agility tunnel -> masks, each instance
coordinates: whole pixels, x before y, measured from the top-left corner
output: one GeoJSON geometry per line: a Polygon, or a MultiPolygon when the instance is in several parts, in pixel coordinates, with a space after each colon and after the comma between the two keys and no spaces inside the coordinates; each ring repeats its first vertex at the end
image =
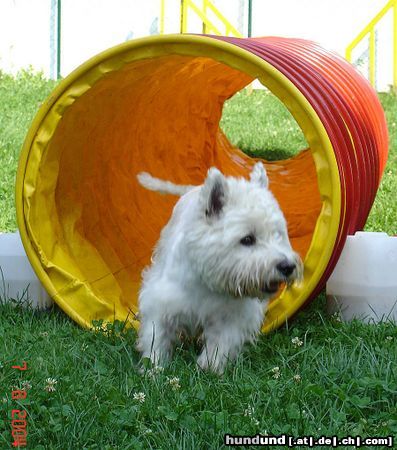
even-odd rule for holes
{"type": "Polygon", "coordinates": [[[336,264],[347,235],[363,228],[376,194],[387,157],[388,137],[384,114],[375,92],[364,78],[347,61],[309,41],[273,37],[253,39],[191,35],[169,35],[133,40],[105,51],[84,64],[62,81],[42,106],[32,124],[24,143],[17,175],[16,200],[19,230],[29,259],[40,280],[57,304],[80,325],[90,327],[95,319],[127,321],[137,327],[137,299],[142,269],[149,264],[153,247],[178,198],[146,191],[137,183],[136,174],[142,170],[177,183],[202,184],[209,167],[216,166],[225,174],[246,177],[255,161],[230,143],[219,127],[224,102],[256,78],[281,100],[301,127],[309,147],[290,159],[265,163],[273,191],[286,217],[292,245],[304,260],[304,281],[280,292],[271,302],[263,327],[264,333],[282,324],[319,293],[336,264]]]}

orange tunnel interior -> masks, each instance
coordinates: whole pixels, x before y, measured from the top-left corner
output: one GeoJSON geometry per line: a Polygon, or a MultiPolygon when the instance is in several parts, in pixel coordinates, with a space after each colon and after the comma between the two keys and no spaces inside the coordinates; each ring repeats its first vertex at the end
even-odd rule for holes
{"type": "MultiPolygon", "coordinates": [[[[118,70],[107,73],[65,109],[43,156],[29,212],[30,231],[41,244],[40,254],[61,268],[67,266],[64,289],[73,289],[69,275],[85,282],[99,300],[107,304],[113,302],[135,312],[142,269],[149,263],[153,247],[169,217],[177,198],[147,191],[137,184],[136,173],[145,170],[157,177],[185,184],[202,184],[209,166],[217,166],[224,174],[246,176],[255,161],[231,145],[219,126],[224,102],[252,81],[250,76],[211,58],[199,56],[168,55],[127,63],[118,70]],[[41,239],[40,234],[53,234],[54,239],[41,239]]],[[[279,202],[286,217],[293,247],[304,258],[310,244],[321,206],[317,176],[311,151],[305,150],[291,159],[266,163],[271,189],[279,202]]],[[[100,308],[95,313],[100,316],[100,308]]]]}

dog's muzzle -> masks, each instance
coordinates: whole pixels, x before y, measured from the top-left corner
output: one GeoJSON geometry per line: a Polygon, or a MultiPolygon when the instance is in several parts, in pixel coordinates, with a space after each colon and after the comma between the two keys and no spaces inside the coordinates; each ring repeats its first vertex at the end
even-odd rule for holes
{"type": "Polygon", "coordinates": [[[281,280],[275,280],[265,283],[263,290],[266,294],[275,294],[279,289],[282,282],[281,280]]]}
{"type": "Polygon", "coordinates": [[[296,264],[285,259],[286,260],[284,260],[277,264],[276,269],[283,277],[287,279],[288,277],[292,275],[296,268],[296,264]]]}
{"type": "Polygon", "coordinates": [[[267,294],[275,294],[280,288],[283,283],[286,283],[287,285],[291,285],[295,279],[299,277],[298,272],[298,264],[285,259],[278,263],[275,268],[276,272],[274,279],[272,279],[266,282],[263,287],[263,291],[267,294]]]}

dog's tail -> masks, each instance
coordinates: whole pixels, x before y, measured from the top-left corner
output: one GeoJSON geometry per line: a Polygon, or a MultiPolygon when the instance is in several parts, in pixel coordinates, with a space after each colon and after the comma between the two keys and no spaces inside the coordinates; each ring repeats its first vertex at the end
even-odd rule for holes
{"type": "Polygon", "coordinates": [[[191,190],[197,186],[191,185],[178,185],[171,182],[159,179],[152,176],[146,172],[141,172],[136,176],[140,184],[147,189],[165,194],[170,194],[179,196],[183,195],[191,190]]]}

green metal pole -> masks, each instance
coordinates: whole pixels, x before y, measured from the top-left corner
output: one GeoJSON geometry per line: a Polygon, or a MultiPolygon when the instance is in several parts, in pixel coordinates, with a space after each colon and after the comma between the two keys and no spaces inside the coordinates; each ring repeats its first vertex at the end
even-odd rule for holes
{"type": "Polygon", "coordinates": [[[57,0],[57,79],[61,79],[61,0],[57,0]]]}
{"type": "Polygon", "coordinates": [[[251,37],[252,35],[252,0],[248,0],[248,37],[251,37]]]}

